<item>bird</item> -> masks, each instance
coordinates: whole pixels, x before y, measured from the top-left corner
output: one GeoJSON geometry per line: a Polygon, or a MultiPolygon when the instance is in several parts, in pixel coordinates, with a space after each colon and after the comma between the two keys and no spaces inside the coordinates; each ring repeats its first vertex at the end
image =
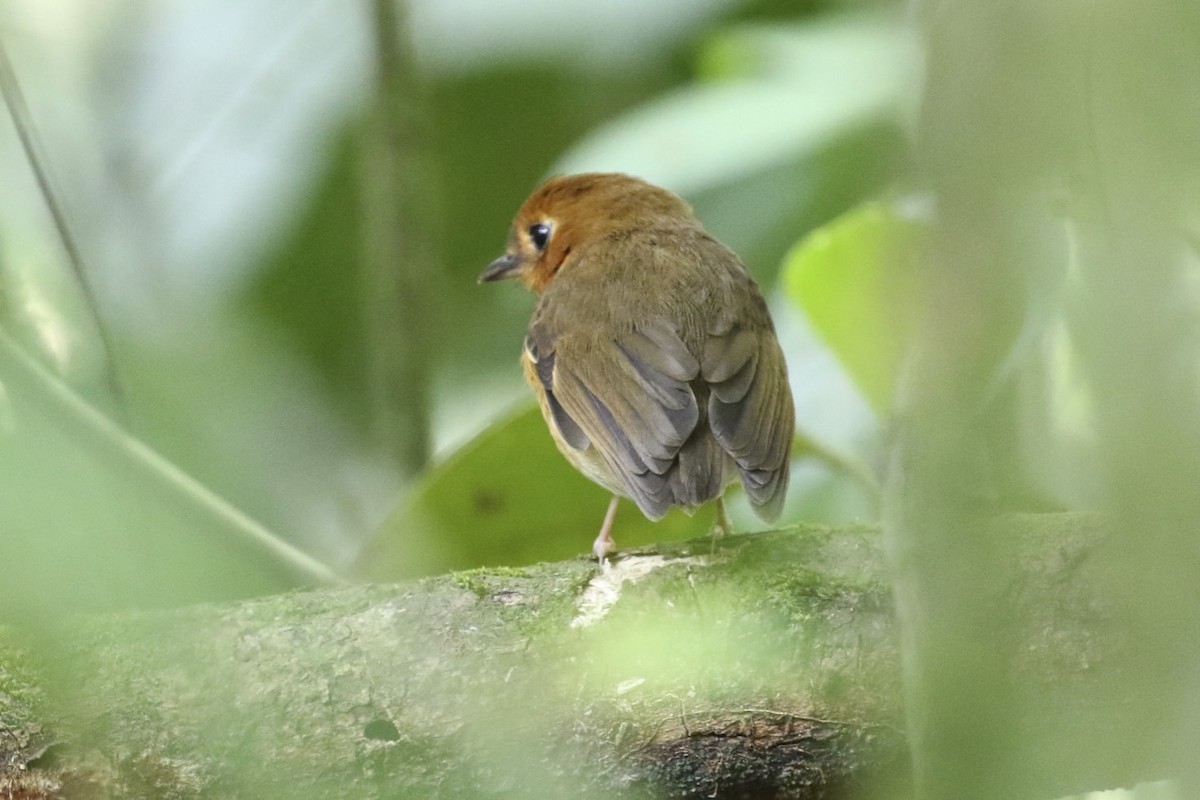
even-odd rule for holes
{"type": "Polygon", "coordinates": [[[554,176],[537,188],[519,209],[509,231],[505,253],[482,270],[479,283],[517,278],[538,297],[520,353],[524,376],[533,389],[558,451],[581,473],[613,494],[592,550],[601,565],[615,548],[612,530],[619,498],[629,498],[651,520],[661,519],[673,505],[691,513],[707,501],[717,502],[713,538],[732,532],[723,497],[726,487],[739,479],[756,514],[767,523],[778,519],[787,489],[795,415],[785,360],[763,295],[738,256],[708,233],[685,200],[672,192],[627,174],[599,172],[554,176]]]}

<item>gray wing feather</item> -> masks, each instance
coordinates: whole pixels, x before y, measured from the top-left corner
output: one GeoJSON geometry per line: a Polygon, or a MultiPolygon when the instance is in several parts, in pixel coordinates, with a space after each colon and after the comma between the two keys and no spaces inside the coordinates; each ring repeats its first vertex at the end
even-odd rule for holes
{"type": "Polygon", "coordinates": [[[650,518],[660,518],[672,504],[684,502],[676,493],[679,452],[699,424],[701,410],[689,383],[699,374],[699,363],[673,331],[664,324],[648,325],[607,342],[586,336],[559,340],[560,359],[556,363],[554,379],[558,397],[567,413],[578,421],[628,494],[650,518]]]}
{"type": "Polygon", "coordinates": [[[539,346],[531,335],[526,341],[526,349],[535,366],[535,371],[544,391],[554,424],[563,439],[573,448],[580,451],[586,450],[590,444],[590,440],[576,421],[568,415],[555,393],[553,376],[555,359],[555,353],[550,343],[539,346]]]}
{"type": "Polygon", "coordinates": [[[757,513],[767,520],[775,520],[782,506],[789,473],[789,454],[794,425],[794,414],[782,356],[777,343],[771,333],[727,326],[722,333],[711,335],[706,343],[700,372],[711,388],[708,406],[708,418],[714,437],[736,462],[743,485],[757,513]]]}

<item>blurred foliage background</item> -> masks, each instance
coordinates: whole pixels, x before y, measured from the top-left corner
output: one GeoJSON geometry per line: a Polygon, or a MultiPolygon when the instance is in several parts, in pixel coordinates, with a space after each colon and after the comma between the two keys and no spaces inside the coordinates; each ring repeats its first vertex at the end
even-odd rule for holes
{"type": "MultiPolygon", "coordinates": [[[[665,0],[657,3],[564,1],[533,9],[513,0],[410,0],[390,25],[379,4],[211,0],[4,0],[0,17],[7,104],[16,123],[0,125],[0,537],[0,614],[7,618],[246,596],[314,582],[411,576],[476,565],[527,563],[585,552],[604,511],[605,495],[562,462],[536,416],[516,362],[532,298],[515,287],[477,287],[478,270],[501,251],[511,214],[539,180],[554,172],[626,170],[683,194],[715,235],[741,254],[769,296],[789,363],[800,433],[785,521],[886,520],[896,564],[901,616],[911,642],[911,707],[927,709],[922,746],[956,768],[926,773],[928,796],[1015,797],[1001,752],[1014,698],[995,665],[1006,663],[1000,547],[960,535],[972,519],[1001,510],[1110,509],[1123,526],[1096,579],[1123,588],[1122,617],[1150,640],[1127,674],[1157,681],[1165,710],[1194,682],[1196,633],[1197,394],[1200,24],[1191,3],[898,2],[858,0],[665,0]],[[57,223],[32,165],[39,160],[70,237],[57,223]],[[993,740],[959,735],[988,714],[998,719],[993,740]]],[[[622,545],[704,533],[705,514],[650,525],[626,504],[615,529],[622,545]]],[[[1194,709],[1144,746],[1147,751],[1200,729],[1194,709]]]]}
{"type": "MultiPolygon", "coordinates": [[[[524,196],[549,173],[588,170],[629,171],[685,195],[714,234],[739,252],[770,295],[788,352],[803,430],[830,459],[799,459],[789,519],[844,520],[876,516],[870,483],[847,479],[841,461],[868,475],[879,438],[879,420],[797,309],[777,288],[783,256],[801,236],[889,184],[905,159],[899,112],[915,84],[915,47],[894,6],[863,3],[680,2],[659,4],[649,16],[634,4],[560,3],[532,18],[515,2],[413,2],[395,37],[408,75],[405,150],[421,165],[416,197],[427,278],[390,305],[378,292],[380,268],[402,274],[414,264],[372,262],[379,197],[371,182],[389,166],[373,139],[371,110],[382,95],[374,7],[328,3],[5,3],[3,37],[36,146],[82,263],[76,272],[11,121],[0,130],[0,245],[6,342],[29,361],[28,388],[3,373],[11,429],[5,469],[25,481],[4,503],[9,526],[28,533],[17,557],[32,564],[30,582],[49,581],[124,602],[170,602],[205,594],[205,578],[186,593],[158,558],[177,547],[179,571],[223,575],[225,549],[259,528],[340,574],[396,577],[485,564],[529,562],[583,553],[604,511],[605,495],[564,464],[535,420],[516,359],[533,298],[513,287],[479,287],[475,275],[503,248],[508,224],[524,196]],[[403,351],[418,353],[427,366],[427,408],[429,448],[427,465],[414,470],[381,431],[380,417],[408,413],[376,403],[378,372],[403,351]],[[61,389],[78,398],[79,426],[116,423],[104,451],[76,437],[35,432],[35,421],[62,432],[40,397],[61,389]],[[185,493],[190,511],[167,521],[146,511],[143,494],[185,493]],[[113,574],[158,572],[164,579],[83,589],[71,570],[102,584],[113,574]],[[160,484],[168,464],[194,481],[187,490],[160,484]],[[148,447],[164,464],[129,455],[134,445],[148,447]],[[130,458],[145,474],[115,476],[130,458]],[[418,308],[421,326],[404,328],[418,308]]],[[[703,513],[651,526],[630,505],[617,518],[623,545],[703,533],[711,522],[703,513]]],[[[261,553],[307,575],[302,556],[261,553]]],[[[212,595],[260,591],[221,580],[212,595]]]]}

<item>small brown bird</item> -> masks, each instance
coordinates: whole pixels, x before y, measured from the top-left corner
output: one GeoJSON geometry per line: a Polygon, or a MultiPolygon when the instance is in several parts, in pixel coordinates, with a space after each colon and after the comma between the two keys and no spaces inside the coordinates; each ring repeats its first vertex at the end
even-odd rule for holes
{"type": "Polygon", "coordinates": [[[784,360],[764,299],[738,257],[706,232],[685,202],[671,192],[624,174],[592,173],[551,178],[525,201],[511,226],[506,253],[482,271],[480,282],[518,277],[539,297],[527,334],[521,361],[559,451],[583,474],[615,494],[592,549],[600,561],[615,546],[610,532],[619,496],[630,498],[653,521],[676,505],[690,512],[709,499],[718,501],[717,534],[730,532],[722,498],[725,487],[739,477],[755,510],[767,522],[778,517],[786,491],[795,415],[784,360]]]}

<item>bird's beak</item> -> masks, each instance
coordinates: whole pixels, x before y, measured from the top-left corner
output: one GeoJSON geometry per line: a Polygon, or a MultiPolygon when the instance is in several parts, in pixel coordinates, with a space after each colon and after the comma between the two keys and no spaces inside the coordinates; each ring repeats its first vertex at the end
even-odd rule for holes
{"type": "Polygon", "coordinates": [[[479,283],[496,281],[514,277],[522,266],[521,258],[513,254],[505,254],[488,265],[480,275],[478,279],[479,283]]]}

